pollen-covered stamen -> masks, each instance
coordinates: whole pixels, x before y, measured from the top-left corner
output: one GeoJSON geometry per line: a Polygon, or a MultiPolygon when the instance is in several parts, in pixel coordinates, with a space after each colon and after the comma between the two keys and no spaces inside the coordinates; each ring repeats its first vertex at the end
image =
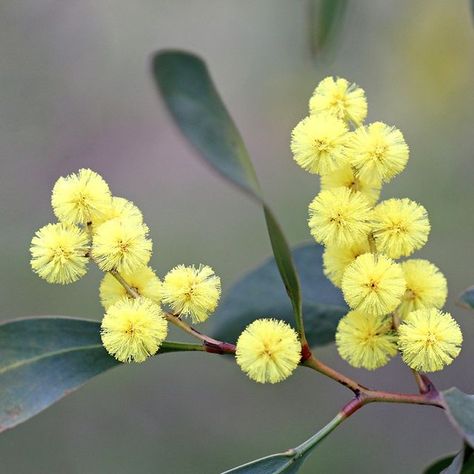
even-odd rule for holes
{"type": "Polygon", "coordinates": [[[297,366],[301,358],[301,346],[295,331],[285,322],[272,319],[258,319],[248,326],[239,337],[236,347],[236,361],[243,371],[253,380],[260,383],[274,383],[282,381],[290,375],[297,366]]]}
{"type": "Polygon", "coordinates": [[[196,323],[206,320],[216,307],[220,297],[220,280],[209,266],[201,266],[198,268],[179,265],[170,271],[165,277],[162,289],[162,298],[163,302],[171,306],[173,313],[191,317],[192,321],[196,323]]]}
{"type": "Polygon", "coordinates": [[[339,322],[336,334],[336,344],[341,357],[350,364],[356,367],[362,367],[371,370],[378,368],[386,364],[397,352],[396,341],[396,337],[392,330],[391,323],[391,318],[384,316],[370,316],[364,313],[356,311],[351,311],[344,317],[339,322]]]}
{"type": "Polygon", "coordinates": [[[399,347],[404,361],[413,369],[418,371],[429,372],[440,370],[445,366],[450,364],[460,351],[462,342],[462,334],[458,325],[449,313],[443,313],[436,308],[422,309],[409,313],[402,322],[399,328],[399,347]]]}

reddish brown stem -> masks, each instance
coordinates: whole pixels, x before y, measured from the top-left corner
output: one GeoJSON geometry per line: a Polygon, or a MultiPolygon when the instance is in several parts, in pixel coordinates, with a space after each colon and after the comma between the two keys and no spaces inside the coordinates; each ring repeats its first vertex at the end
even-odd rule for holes
{"type": "MultiPolygon", "coordinates": [[[[235,345],[233,344],[217,340],[200,332],[182,320],[178,315],[174,315],[170,313],[164,313],[167,320],[187,333],[201,340],[203,344],[205,351],[210,353],[225,354],[231,354],[235,353],[235,345]]],[[[131,298],[139,298],[140,294],[126,282],[126,280],[115,270],[113,270],[109,273],[116,278],[119,283],[123,286],[131,298]]]]}
{"type": "Polygon", "coordinates": [[[362,385],[350,378],[340,373],[313,357],[311,357],[302,364],[317,371],[336,381],[354,392],[355,398],[342,410],[348,416],[353,413],[365,404],[376,402],[417,404],[436,406],[440,408],[444,408],[443,402],[437,390],[428,378],[420,374],[420,377],[426,386],[426,392],[418,394],[410,394],[372,390],[362,385]]]}
{"type": "Polygon", "coordinates": [[[334,369],[328,366],[321,361],[312,356],[311,355],[308,359],[303,362],[303,365],[308,367],[334,380],[353,391],[356,396],[368,389],[360,384],[354,380],[340,373],[334,369]]]}

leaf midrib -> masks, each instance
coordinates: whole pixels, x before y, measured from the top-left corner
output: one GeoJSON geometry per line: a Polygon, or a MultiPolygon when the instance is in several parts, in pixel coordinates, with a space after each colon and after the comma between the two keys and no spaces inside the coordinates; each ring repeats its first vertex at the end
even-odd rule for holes
{"type": "Polygon", "coordinates": [[[12,370],[14,370],[26,365],[34,363],[38,361],[59,355],[66,354],[72,352],[78,351],[95,349],[103,347],[101,344],[93,344],[95,345],[83,346],[78,346],[66,349],[50,352],[44,354],[19,361],[0,369],[0,376],[12,370]]]}

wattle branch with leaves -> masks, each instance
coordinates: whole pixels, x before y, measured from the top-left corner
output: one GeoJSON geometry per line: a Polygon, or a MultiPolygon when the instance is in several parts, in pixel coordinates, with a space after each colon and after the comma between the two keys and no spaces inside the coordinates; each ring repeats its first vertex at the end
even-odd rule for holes
{"type": "MultiPolygon", "coordinates": [[[[322,175],[322,190],[310,205],[310,230],[317,243],[305,244],[291,250],[276,219],[264,199],[252,165],[241,138],[212,83],[204,62],[194,55],[178,51],[164,51],[153,57],[152,74],[175,123],[207,163],[263,207],[274,258],[244,277],[225,296],[219,306],[220,280],[209,267],[175,267],[161,282],[147,265],[151,252],[151,241],[139,210],[129,201],[111,197],[106,183],[89,169],[59,180],[53,190],[52,206],[60,222],[40,228],[32,242],[32,267],[42,277],[51,282],[70,283],[85,275],[87,262],[94,261],[106,274],[101,285],[101,300],[107,311],[102,322],[60,317],[26,318],[0,325],[0,431],[12,428],[43,410],[96,375],[123,362],[140,362],[152,355],[180,351],[201,351],[233,357],[251,380],[275,383],[287,378],[299,365],[329,377],[353,392],[347,403],[325,427],[295,448],[242,465],[227,472],[252,473],[296,473],[313,448],[347,418],[367,404],[379,402],[426,405],[442,409],[463,438],[464,446],[458,454],[432,465],[427,472],[468,473],[474,464],[474,397],[453,388],[440,392],[424,372],[439,370],[459,354],[462,335],[452,316],[439,311],[446,299],[444,278],[435,266],[419,259],[396,264],[393,259],[408,255],[425,243],[430,228],[424,208],[408,200],[387,200],[375,206],[382,183],[402,171],[409,156],[401,133],[379,122],[363,127],[367,107],[363,90],[342,80],[325,79],[319,86],[310,102],[311,114],[294,129],[291,148],[298,164],[308,171],[322,175]],[[399,352],[413,372],[417,390],[410,394],[371,389],[324,364],[314,347],[335,341],[341,356],[353,366],[373,369],[380,367],[399,352]],[[113,203],[100,219],[83,212],[91,195],[99,213],[104,192],[113,203]],[[197,343],[166,341],[168,323],[197,339],[197,343]],[[213,311],[217,322],[213,335],[205,335],[193,326],[205,320],[213,311]],[[71,208],[70,194],[81,192],[80,200],[71,208]],[[358,147],[349,165],[345,162],[353,147],[358,147]],[[419,296],[424,279],[428,282],[419,296]]],[[[470,293],[466,293],[465,304],[471,305],[470,293]]]]}

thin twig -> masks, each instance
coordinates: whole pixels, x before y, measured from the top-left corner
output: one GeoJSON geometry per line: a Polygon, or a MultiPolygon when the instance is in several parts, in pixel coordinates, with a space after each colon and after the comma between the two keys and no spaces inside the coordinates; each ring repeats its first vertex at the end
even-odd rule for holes
{"type": "MultiPolygon", "coordinates": [[[[200,332],[182,320],[178,315],[174,315],[170,313],[164,313],[166,319],[171,323],[196,338],[202,341],[206,352],[221,354],[231,354],[235,353],[235,345],[233,344],[217,340],[200,332]]],[[[117,270],[111,270],[109,273],[123,286],[128,294],[133,298],[139,298],[140,296],[136,289],[130,286],[117,270]]]]}

